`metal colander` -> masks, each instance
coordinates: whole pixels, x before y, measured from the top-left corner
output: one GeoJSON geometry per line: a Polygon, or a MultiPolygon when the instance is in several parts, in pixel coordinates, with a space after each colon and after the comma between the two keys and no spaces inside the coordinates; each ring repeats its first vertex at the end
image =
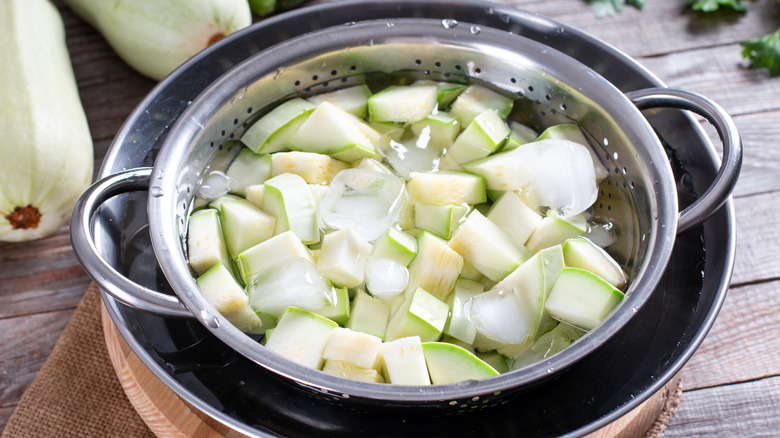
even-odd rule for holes
{"type": "Polygon", "coordinates": [[[504,31],[452,20],[398,19],[349,23],[304,35],[262,51],[225,73],[190,104],[171,129],[152,168],[132,170],[99,183],[85,195],[74,217],[74,246],[86,270],[108,292],[124,302],[159,313],[197,318],[226,344],[267,369],[293,382],[302,392],[337,403],[363,406],[445,406],[454,410],[478,409],[490,405],[505,395],[540,382],[587,355],[624,326],[648,298],[661,277],[672,250],[676,233],[705,219],[725,201],[735,181],[740,162],[739,138],[730,119],[721,109],[702,97],[668,89],[639,91],[633,95],[634,103],[602,77],[573,59],[537,42],[504,31]],[[516,99],[511,117],[540,131],[555,124],[576,123],[581,127],[609,174],[601,184],[593,215],[610,217],[617,226],[616,241],[608,250],[628,269],[631,280],[624,303],[603,323],[565,351],[533,366],[488,379],[441,386],[413,387],[362,383],[331,376],[293,363],[270,352],[231,325],[203,299],[188,267],[185,251],[187,219],[202,179],[213,170],[224,170],[240,148],[236,141],[253,122],[288,98],[322,93],[358,84],[405,83],[419,79],[482,84],[516,99]],[[157,261],[177,296],[164,295],[131,283],[111,268],[89,247],[89,219],[101,201],[116,191],[149,188],[149,227],[157,261]],[[714,185],[678,220],[676,188],[664,149],[637,107],[664,105],[694,109],[715,123],[724,142],[724,165],[714,185]]]}

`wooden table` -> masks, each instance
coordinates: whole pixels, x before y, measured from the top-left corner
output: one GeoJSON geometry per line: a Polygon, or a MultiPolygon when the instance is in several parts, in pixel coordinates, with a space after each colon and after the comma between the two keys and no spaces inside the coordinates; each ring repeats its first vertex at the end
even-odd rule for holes
{"type": "MultiPolygon", "coordinates": [[[[780,236],[780,78],[769,78],[766,72],[749,70],[740,55],[739,41],[769,33],[777,29],[780,7],[775,0],[750,1],[748,14],[699,15],[686,9],[684,0],[649,1],[642,12],[629,8],[612,17],[598,20],[584,0],[516,0],[506,2],[551,17],[590,33],[634,57],[671,86],[699,92],[721,103],[734,117],[744,139],[745,159],[741,177],[734,193],[738,231],[737,260],[728,297],[712,331],[681,374],[685,390],[681,405],[665,435],[670,436],[777,436],[780,425],[780,285],[780,263],[776,263],[780,236]]],[[[0,427],[1,431],[22,395],[41,367],[90,282],[72,252],[66,227],[51,237],[28,243],[0,243],[0,427]]],[[[68,43],[83,102],[94,138],[97,171],[112,139],[126,117],[155,83],[129,69],[108,47],[102,37],[57,1],[66,25],[68,43]]]]}

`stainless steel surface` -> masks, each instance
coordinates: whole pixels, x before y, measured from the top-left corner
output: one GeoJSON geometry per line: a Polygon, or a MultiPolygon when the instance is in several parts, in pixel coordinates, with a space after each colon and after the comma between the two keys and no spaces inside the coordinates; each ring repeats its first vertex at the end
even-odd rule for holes
{"type": "Polygon", "coordinates": [[[639,109],[646,109],[664,107],[682,109],[692,111],[706,118],[716,129],[722,142],[723,152],[722,163],[712,184],[694,203],[680,212],[678,223],[678,233],[683,232],[701,223],[709,217],[725,203],[736,184],[741,168],[743,154],[741,137],[733,120],[721,106],[706,97],[686,91],[665,88],[637,90],[626,94],[639,109]]]}
{"type": "Polygon", "coordinates": [[[641,307],[659,280],[672,248],[676,226],[676,192],[663,149],[643,117],[617,89],[590,70],[542,44],[474,24],[443,20],[361,22],[341,28],[328,29],[303,39],[293,39],[251,59],[218,80],[182,114],[166,140],[155,165],[149,199],[151,237],[159,261],[168,279],[187,308],[215,335],[252,360],[330,398],[391,400],[400,403],[440,400],[457,404],[547,378],[551,373],[567,367],[614,334],[641,307]],[[438,79],[479,81],[516,96],[529,110],[520,114],[521,120],[540,129],[560,122],[577,121],[591,136],[610,172],[597,206],[616,218],[625,231],[618,246],[626,249],[624,261],[633,273],[633,282],[623,306],[608,321],[565,352],[541,364],[479,383],[418,389],[365,384],[327,376],[289,362],[258,347],[256,342],[238,331],[207,304],[198,291],[187,265],[182,245],[192,198],[198,183],[213,162],[228,162],[223,155],[235,153],[224,141],[240,137],[244,128],[273,104],[290,96],[327,91],[335,85],[359,82],[365,74],[399,72],[438,79]]]}
{"type": "Polygon", "coordinates": [[[143,310],[169,316],[188,317],[193,316],[175,296],[167,295],[137,284],[121,274],[103,258],[92,236],[92,219],[98,208],[108,199],[120,194],[132,191],[144,191],[148,189],[152,168],[137,168],[112,175],[102,179],[90,187],[80,198],[74,209],[70,225],[72,245],[80,263],[101,288],[124,303],[143,310]]]}
{"type": "MultiPolygon", "coordinates": [[[[131,116],[118,135],[101,171],[101,177],[127,168],[151,164],[163,138],[168,134],[169,128],[194,96],[189,90],[200,90],[220,73],[245,56],[256,51],[254,42],[261,36],[266,43],[322,26],[339,25],[347,15],[357,20],[363,18],[430,15],[471,19],[542,41],[575,56],[602,74],[624,91],[651,86],[663,86],[662,82],[641,66],[615,49],[578,31],[542,17],[502,5],[488,6],[471,2],[443,1],[416,2],[402,0],[391,5],[357,2],[343,2],[299,11],[266,21],[262,26],[231,37],[195,58],[159,85],[131,116]]],[[[709,241],[728,238],[722,251],[719,246],[714,258],[709,256],[704,269],[705,294],[712,297],[681,344],[683,350],[648,387],[641,389],[608,415],[570,434],[580,436],[624,414],[644,400],[673,376],[701,342],[722,304],[733,263],[734,248],[733,227],[733,207],[718,212],[718,224],[704,228],[709,241]]],[[[708,144],[706,137],[690,115],[664,110],[651,112],[648,117],[671,145],[692,176],[693,189],[701,193],[714,177],[708,163],[716,161],[717,156],[708,144]]],[[[96,227],[96,241],[108,260],[115,264],[127,239],[118,224],[131,229],[140,216],[132,211],[146,198],[134,193],[129,198],[111,201],[99,212],[96,227]]],[[[133,322],[121,318],[116,302],[104,295],[122,333],[144,362],[181,396],[212,417],[243,431],[253,431],[195,395],[157,364],[133,337],[133,322]]]]}

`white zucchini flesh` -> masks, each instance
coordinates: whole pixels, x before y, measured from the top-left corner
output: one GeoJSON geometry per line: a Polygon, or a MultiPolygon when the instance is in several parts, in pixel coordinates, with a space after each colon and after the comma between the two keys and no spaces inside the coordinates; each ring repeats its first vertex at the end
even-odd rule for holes
{"type": "Polygon", "coordinates": [[[434,341],[440,338],[449,315],[449,306],[420,287],[405,296],[402,304],[391,316],[387,326],[386,339],[391,340],[412,336],[418,336],[424,341],[434,341]]]}
{"type": "Polygon", "coordinates": [[[430,385],[431,383],[425,360],[421,339],[417,336],[412,336],[383,343],[382,355],[383,357],[383,371],[390,383],[405,385],[430,385]]]}
{"type": "Polygon", "coordinates": [[[477,210],[473,210],[466,219],[457,229],[449,241],[448,245],[485,276],[494,281],[500,281],[529,258],[529,253],[527,249],[514,243],[510,237],[495,224],[484,216],[477,210]]]}
{"type": "Polygon", "coordinates": [[[252,333],[258,333],[262,327],[262,322],[255,312],[249,307],[248,298],[241,286],[237,283],[227,267],[221,264],[216,264],[197,279],[197,284],[207,302],[212,306],[241,331],[252,333]]]}
{"type": "Polygon", "coordinates": [[[201,275],[219,263],[230,266],[231,262],[222,230],[218,210],[208,208],[191,215],[188,223],[187,246],[187,253],[189,264],[197,274],[201,275]]]}
{"type": "Polygon", "coordinates": [[[386,331],[390,313],[390,305],[386,302],[372,296],[359,289],[352,302],[349,319],[345,326],[353,330],[358,331],[376,336],[383,340],[385,339],[386,331]]]}
{"type": "Polygon", "coordinates": [[[513,103],[512,99],[484,86],[477,84],[472,84],[464,89],[453,102],[450,112],[460,119],[461,123],[465,126],[469,124],[477,115],[488,109],[492,109],[496,111],[500,117],[505,118],[512,109],[513,103]]]}
{"type": "Polygon", "coordinates": [[[266,343],[265,347],[274,352],[284,357],[309,368],[320,369],[324,363],[322,356],[323,351],[332,333],[338,325],[333,321],[308,311],[294,307],[289,307],[280,318],[278,323],[266,343]]]}
{"type": "Polygon", "coordinates": [[[410,172],[407,190],[413,200],[430,205],[477,204],[486,202],[485,181],[480,176],[464,172],[448,170],[444,170],[436,172],[410,172]]]}
{"type": "Polygon", "coordinates": [[[563,247],[563,252],[566,265],[570,267],[575,267],[587,270],[597,275],[617,288],[622,288],[626,283],[626,275],[620,266],[608,253],[585,237],[576,237],[565,241],[563,247]]]}
{"type": "Polygon", "coordinates": [[[359,367],[349,362],[331,359],[325,361],[322,371],[326,373],[339,377],[371,383],[384,383],[384,379],[380,373],[376,370],[359,367]]]}
{"type": "Polygon", "coordinates": [[[310,97],[307,99],[315,104],[319,104],[326,101],[340,108],[349,113],[361,118],[365,117],[367,110],[367,103],[371,93],[370,89],[365,84],[337,90],[329,93],[318,94],[310,97]]]}
{"type": "Polygon", "coordinates": [[[346,328],[336,327],[332,333],[325,347],[322,355],[325,360],[338,360],[348,362],[362,368],[377,369],[381,367],[381,353],[382,339],[375,336],[346,328]]]}
{"type": "Polygon", "coordinates": [[[23,241],[41,238],[54,233],[68,221],[76,201],[89,184],[93,173],[93,144],[86,117],[80,101],[76,82],[66,45],[63,22],[56,8],[45,0],[11,0],[0,3],[0,99],[0,224],[0,241],[23,241]]]}
{"type": "Polygon", "coordinates": [[[590,330],[594,328],[611,313],[614,308],[622,301],[624,294],[602,279],[588,271],[577,268],[568,267],[563,269],[553,287],[545,304],[545,308],[551,316],[560,321],[585,330],[590,330]]]}
{"type": "Polygon", "coordinates": [[[438,105],[438,88],[434,85],[413,85],[409,86],[391,86],[375,94],[368,98],[368,109],[370,120],[377,122],[386,122],[409,123],[419,121],[431,114],[438,105]]]}
{"type": "Polygon", "coordinates": [[[495,369],[464,348],[453,344],[442,342],[427,342],[422,344],[423,351],[431,380],[434,385],[450,384],[468,380],[476,380],[499,375],[495,369]]]}
{"type": "Polygon", "coordinates": [[[417,243],[418,253],[409,265],[409,281],[406,292],[410,292],[420,287],[439,299],[444,301],[453,289],[464,264],[464,258],[458,253],[447,245],[447,241],[427,232],[423,232],[418,239],[417,243]]]}

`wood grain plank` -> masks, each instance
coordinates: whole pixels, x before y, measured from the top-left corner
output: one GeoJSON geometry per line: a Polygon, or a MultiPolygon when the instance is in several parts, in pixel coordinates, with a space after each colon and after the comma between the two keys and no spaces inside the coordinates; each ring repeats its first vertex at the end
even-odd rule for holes
{"type": "Polygon", "coordinates": [[[732,116],[780,109],[780,101],[776,98],[780,93],[780,78],[768,79],[766,71],[751,69],[741,56],[741,47],[736,44],[720,46],[675,53],[649,58],[639,58],[638,61],[658,76],[669,86],[700,93],[714,100],[726,109],[732,116]]]}
{"type": "Polygon", "coordinates": [[[669,438],[680,437],[706,437],[710,438],[741,437],[777,437],[780,429],[780,416],[777,411],[780,404],[780,376],[752,382],[684,392],[680,405],[663,437],[669,438]]]}
{"type": "Polygon", "coordinates": [[[73,310],[65,310],[14,318],[0,319],[0,372],[2,376],[0,380],[0,407],[7,407],[16,405],[23,392],[30,384],[50,353],[56,342],[73,313],[73,310]]]}
{"type": "Polygon", "coordinates": [[[32,242],[0,243],[0,319],[28,314],[75,307],[91,281],[83,270],[72,250],[67,229],[64,228],[52,236],[32,242]]]}
{"type": "Polygon", "coordinates": [[[745,14],[731,13],[699,14],[686,8],[683,1],[658,1],[646,2],[643,11],[628,6],[621,13],[601,19],[595,17],[591,8],[585,1],[559,0],[514,0],[507,3],[553,18],[595,36],[633,56],[654,56],[697,48],[731,44],[770,33],[777,29],[777,18],[780,6],[772,0],[761,0],[749,3],[749,12],[745,14]]]}
{"type": "Polygon", "coordinates": [[[10,417],[15,409],[15,405],[8,407],[0,407],[0,435],[7,424],[10,417]]]}
{"type": "Polygon", "coordinates": [[[744,159],[741,173],[733,194],[737,197],[763,193],[780,191],[780,141],[780,111],[772,111],[735,117],[735,121],[743,139],[743,147],[744,159]]]}
{"type": "Polygon", "coordinates": [[[737,238],[737,251],[732,281],[732,285],[738,285],[772,279],[780,278],[780,263],[777,263],[777,249],[780,245],[780,205],[777,193],[765,193],[752,196],[736,198],[734,203],[736,214],[737,238]]]}
{"type": "Polygon", "coordinates": [[[688,390],[755,380],[773,376],[780,376],[780,361],[777,356],[780,351],[780,322],[777,317],[777,311],[780,307],[780,282],[776,281],[754,285],[732,288],[729,292],[725,303],[713,327],[700,347],[682,371],[683,387],[688,390]]]}

